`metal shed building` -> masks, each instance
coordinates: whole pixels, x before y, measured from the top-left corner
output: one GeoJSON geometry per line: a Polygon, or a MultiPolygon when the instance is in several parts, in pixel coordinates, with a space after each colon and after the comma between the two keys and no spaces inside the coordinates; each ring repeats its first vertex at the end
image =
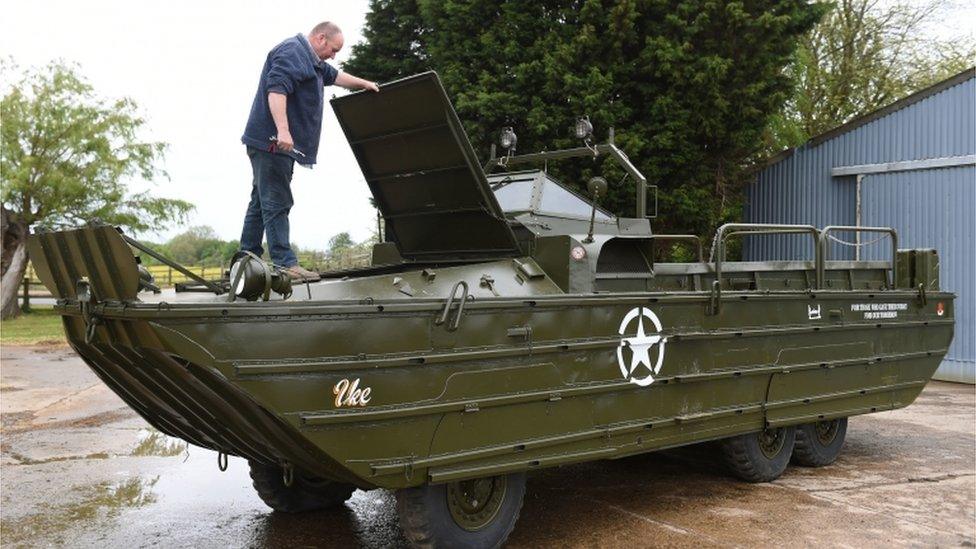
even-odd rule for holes
{"type": "MultiPolygon", "coordinates": [[[[889,226],[898,230],[899,248],[936,248],[940,256],[941,288],[957,293],[955,338],[935,377],[939,379],[976,383],[976,70],[969,69],[957,75],[814,138],[801,146],[775,155],[747,189],[744,215],[747,222],[831,225],[889,226]]],[[[752,236],[743,244],[746,259],[810,259],[813,253],[808,241],[789,235],[752,236]]],[[[861,246],[832,244],[831,259],[890,259],[890,242],[869,243],[876,237],[867,233],[842,235],[844,241],[861,246]]]]}

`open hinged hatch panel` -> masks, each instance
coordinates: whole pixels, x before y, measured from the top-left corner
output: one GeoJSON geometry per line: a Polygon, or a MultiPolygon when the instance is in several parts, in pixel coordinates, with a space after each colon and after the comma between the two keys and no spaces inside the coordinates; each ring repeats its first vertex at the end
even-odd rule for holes
{"type": "Polygon", "coordinates": [[[361,92],[331,100],[333,108],[386,223],[386,238],[395,242],[404,258],[417,261],[459,260],[513,256],[518,254],[517,244],[500,208],[489,188],[483,171],[436,73],[429,72],[382,85],[380,93],[361,92]]]}

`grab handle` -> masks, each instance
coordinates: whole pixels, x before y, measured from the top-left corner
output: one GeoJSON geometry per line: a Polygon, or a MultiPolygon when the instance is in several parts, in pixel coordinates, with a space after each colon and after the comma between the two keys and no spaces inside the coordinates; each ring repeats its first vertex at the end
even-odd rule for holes
{"type": "Polygon", "coordinates": [[[445,323],[452,307],[459,287],[463,289],[460,299],[457,314],[454,319],[447,327],[447,331],[454,331],[458,329],[463,311],[464,305],[468,298],[469,287],[465,281],[459,281],[454,285],[446,302],[443,310],[441,314],[435,321],[435,325],[441,325],[445,323]]]}

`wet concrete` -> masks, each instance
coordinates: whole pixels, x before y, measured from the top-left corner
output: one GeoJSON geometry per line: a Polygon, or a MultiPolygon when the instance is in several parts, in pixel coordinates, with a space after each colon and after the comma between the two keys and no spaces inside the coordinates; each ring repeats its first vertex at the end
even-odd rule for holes
{"type": "MultiPolygon", "coordinates": [[[[916,403],[905,409],[851,419],[844,453],[835,465],[817,469],[792,467],[774,483],[755,485],[738,482],[723,472],[711,445],[541,471],[529,477],[527,496],[509,547],[787,546],[976,546],[976,395],[972,386],[932,382],[916,403]]],[[[357,491],[342,509],[293,517],[271,513],[252,491],[245,461],[231,458],[227,472],[218,472],[215,453],[190,446],[154,431],[112,393],[66,347],[8,347],[3,348],[0,381],[0,534],[3,547],[68,546],[88,547],[211,546],[264,547],[394,547],[406,545],[397,523],[393,493],[357,491]]]]}

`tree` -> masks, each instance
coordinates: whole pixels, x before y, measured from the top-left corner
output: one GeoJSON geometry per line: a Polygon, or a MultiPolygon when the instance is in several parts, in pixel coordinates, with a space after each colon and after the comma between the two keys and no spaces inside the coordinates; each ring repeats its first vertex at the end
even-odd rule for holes
{"type": "Polygon", "coordinates": [[[364,41],[353,46],[351,57],[343,66],[352,74],[368,73],[371,79],[385,82],[428,70],[427,54],[423,42],[426,30],[416,1],[390,0],[371,0],[363,33],[364,41]]]}
{"type": "Polygon", "coordinates": [[[976,52],[972,38],[940,39],[925,31],[927,26],[934,24],[939,11],[940,2],[920,4],[903,0],[891,2],[878,0],[840,0],[821,22],[802,39],[795,58],[789,70],[798,83],[797,91],[771,126],[767,137],[770,153],[797,146],[809,139],[864,114],[874,111],[916,91],[958,73],[972,65],[976,52]]]}
{"type": "Polygon", "coordinates": [[[341,232],[330,238],[329,242],[328,255],[332,257],[349,249],[355,245],[348,232],[341,232]]]}
{"type": "Polygon", "coordinates": [[[162,248],[169,259],[188,265],[222,265],[229,262],[230,258],[239,246],[237,242],[226,242],[220,239],[213,228],[209,226],[195,226],[171,238],[162,248]],[[230,250],[230,255],[226,253],[230,250]]]}
{"type": "MultiPolygon", "coordinates": [[[[523,152],[579,145],[568,133],[576,116],[589,115],[602,141],[609,127],[616,127],[616,140],[652,184],[660,186],[662,214],[657,223],[670,231],[704,233],[737,214],[745,160],[761,149],[763,132],[771,116],[778,112],[792,92],[792,78],[783,70],[792,59],[798,41],[823,15],[825,6],[803,0],[767,0],[716,2],[709,0],[487,0],[481,1],[373,0],[364,35],[379,42],[400,14],[408,14],[412,34],[399,40],[411,44],[410,55],[399,56],[401,70],[391,70],[389,58],[370,57],[393,47],[383,39],[383,46],[355,48],[348,66],[367,76],[401,75],[422,65],[438,71],[473,142],[484,152],[502,126],[514,126],[523,152]]],[[[634,181],[619,182],[624,173],[611,164],[584,160],[573,165],[549,167],[551,172],[584,193],[588,177],[599,172],[611,180],[611,189],[603,203],[618,214],[633,215],[635,203],[634,181]]]]}
{"type": "MultiPolygon", "coordinates": [[[[154,228],[165,222],[184,219],[193,206],[185,201],[152,197],[148,192],[127,193],[126,180],[135,177],[151,180],[155,175],[166,175],[156,167],[166,148],[163,143],[142,141],[138,136],[146,121],[138,115],[135,102],[127,98],[109,100],[99,97],[74,66],[54,61],[44,68],[25,72],[4,91],[0,112],[2,119],[0,150],[0,195],[3,207],[2,317],[17,315],[16,291],[28,264],[16,258],[27,258],[26,237],[32,227],[40,225],[55,228],[100,221],[122,226],[134,232],[154,228]]],[[[3,69],[6,74],[20,71],[5,62],[3,69]]]]}

